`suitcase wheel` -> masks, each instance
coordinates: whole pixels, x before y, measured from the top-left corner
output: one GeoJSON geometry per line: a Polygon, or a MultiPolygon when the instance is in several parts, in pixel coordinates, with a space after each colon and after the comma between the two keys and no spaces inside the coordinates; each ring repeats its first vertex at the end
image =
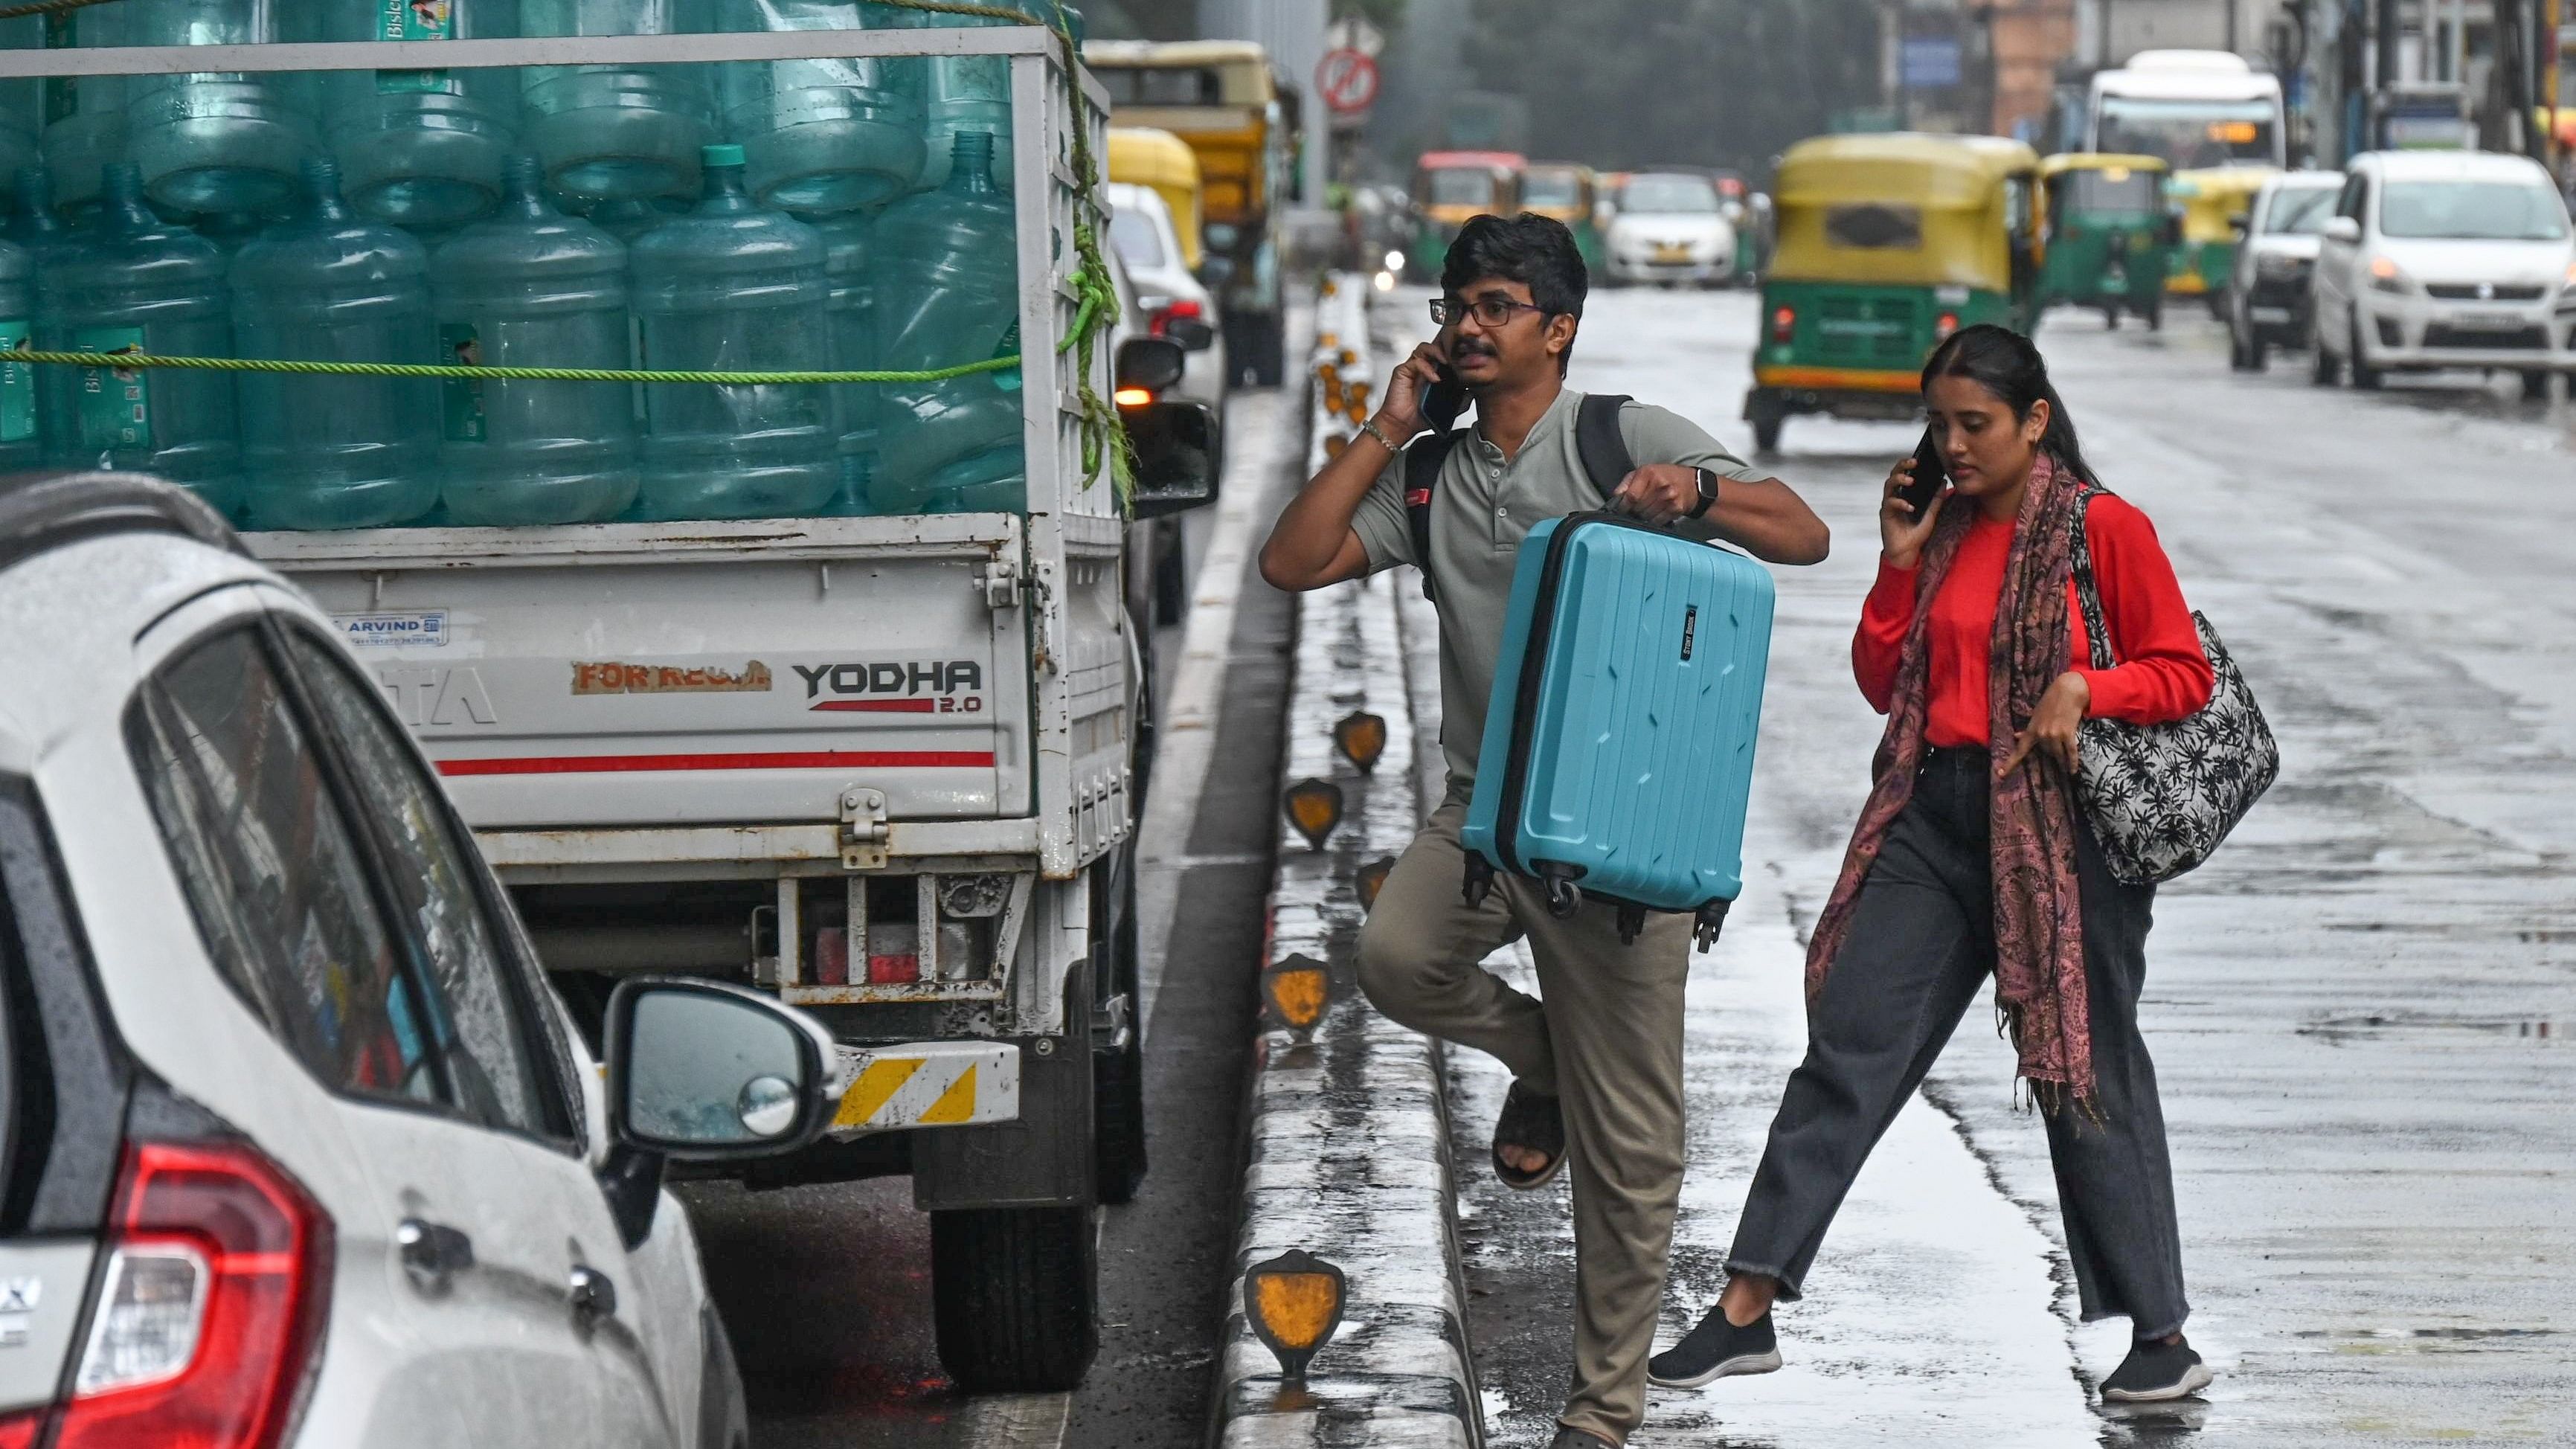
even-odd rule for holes
{"type": "Polygon", "coordinates": [[[1581,891],[1570,877],[1551,874],[1546,879],[1545,886],[1548,908],[1552,916],[1561,919],[1571,918],[1579,911],[1582,901],[1581,891]]]}
{"type": "Polygon", "coordinates": [[[1491,894],[1494,877],[1494,867],[1480,854],[1470,850],[1465,857],[1463,894],[1466,905],[1471,909],[1479,909],[1491,894]]]}
{"type": "Polygon", "coordinates": [[[1617,910],[1617,926],[1622,945],[1632,945],[1642,930],[1645,923],[1646,912],[1645,907],[1623,903],[1617,910]]]}
{"type": "Polygon", "coordinates": [[[1704,953],[1712,948],[1718,939],[1731,903],[1723,900],[1707,902],[1696,912],[1695,935],[1697,949],[1704,953]]]}

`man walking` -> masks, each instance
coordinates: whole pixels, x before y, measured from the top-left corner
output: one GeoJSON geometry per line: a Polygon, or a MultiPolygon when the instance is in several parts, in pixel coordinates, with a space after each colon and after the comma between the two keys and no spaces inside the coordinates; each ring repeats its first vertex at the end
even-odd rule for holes
{"type": "MultiPolygon", "coordinates": [[[[1605,507],[1577,436],[1584,398],[1563,382],[1586,296],[1586,270],[1570,231],[1551,218],[1476,217],[1451,245],[1434,311],[1442,342],[1421,346],[1393,373],[1382,409],[1283,511],[1260,557],[1264,579],[1285,590],[1311,590],[1409,562],[1425,569],[1440,619],[1446,796],[1384,883],[1359,940],[1361,985],[1377,1008],[1406,1026],[1498,1056],[1516,1076],[1494,1133],[1493,1166],[1507,1186],[1535,1190],[1571,1163],[1577,1267],[1573,1384],[1555,1449],[1616,1449],[1643,1420],[1645,1377],[1683,1169],[1682,1026],[1690,918],[1658,914],[1632,946],[1620,943],[1613,907],[1588,903],[1571,919],[1554,918],[1533,883],[1505,874],[1481,908],[1463,903],[1460,831],[1471,789],[1519,545],[1545,519],[1605,507]],[[1422,400],[1447,365],[1478,408],[1473,433],[1413,443],[1446,449],[1427,488],[1408,488],[1405,449],[1424,428],[1422,400]],[[1534,1001],[1480,968],[1487,954],[1526,933],[1543,997],[1534,1001]]],[[[1606,506],[1693,539],[1725,539],[1772,563],[1815,563],[1827,553],[1825,524],[1783,483],[1758,476],[1701,429],[1665,409],[1630,402],[1618,409],[1618,432],[1634,466],[1607,496],[1606,506]]]]}

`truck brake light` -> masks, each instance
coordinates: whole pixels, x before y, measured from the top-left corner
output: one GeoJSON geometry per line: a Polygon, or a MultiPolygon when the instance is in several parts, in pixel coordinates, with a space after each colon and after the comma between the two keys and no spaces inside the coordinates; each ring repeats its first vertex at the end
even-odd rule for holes
{"type": "Polygon", "coordinates": [[[283,1170],[245,1143],[144,1143],[129,1147],[115,1201],[108,1265],[68,1404],[61,1408],[56,1449],[97,1449],[150,1442],[199,1449],[273,1449],[285,1439],[300,1408],[300,1393],[318,1356],[328,1309],[335,1236],[327,1216],[283,1170]]]}

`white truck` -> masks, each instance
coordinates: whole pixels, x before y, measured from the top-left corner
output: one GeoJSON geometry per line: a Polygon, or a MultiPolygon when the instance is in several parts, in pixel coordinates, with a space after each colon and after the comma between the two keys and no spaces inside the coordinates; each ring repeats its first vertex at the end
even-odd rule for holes
{"type": "Polygon", "coordinates": [[[754,983],[820,1018],[855,1061],[833,1134],[813,1150],[760,1169],[762,1184],[908,1173],[932,1229],[938,1346],[951,1375],[968,1390],[1056,1390],[1078,1382],[1096,1346],[1095,1203],[1125,1199],[1144,1167],[1132,834],[1151,761],[1149,640],[1135,621],[1128,553],[1136,522],[1212,500],[1218,464],[1213,421],[1201,405],[1134,400],[1179,378],[1179,347],[1153,338],[1125,344],[1119,398],[1138,461],[1133,501],[1085,461],[1077,358],[1089,356],[1096,396],[1113,393],[1109,346],[1058,353],[1078,315],[1076,217],[1105,232],[1100,195],[1080,188],[1075,131],[1103,156],[1106,97],[1086,72],[1067,73],[1053,32],[1020,27],[8,53],[0,74],[446,70],[478,66],[703,64],[871,56],[997,56],[1010,74],[1028,492],[1025,512],[499,528],[433,527],[247,535],[254,552],[307,589],[346,629],[438,766],[533,931],[540,956],[579,1016],[627,973],[684,973],[754,983]]]}

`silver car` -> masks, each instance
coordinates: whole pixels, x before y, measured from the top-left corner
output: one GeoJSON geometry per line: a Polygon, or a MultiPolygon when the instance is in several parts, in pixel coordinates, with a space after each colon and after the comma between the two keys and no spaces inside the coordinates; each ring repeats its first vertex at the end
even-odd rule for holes
{"type": "Polygon", "coordinates": [[[665,1159],[725,1160],[801,1146],[827,1124],[840,1071],[828,1033],[776,1002],[718,983],[629,980],[607,1007],[604,1073],[541,976],[514,912],[413,744],[324,614],[245,554],[213,512],[182,491],[126,473],[0,482],[0,937],[0,1201],[0,1442],[394,1449],[435,1446],[738,1449],[747,1436],[739,1381],[686,1217],[660,1187],[665,1159]]]}
{"type": "Polygon", "coordinates": [[[2344,179],[2341,172],[2303,171],[2279,174],[2266,181],[2249,208],[2224,305],[2230,330],[2232,366],[2241,371],[2262,371],[2267,365],[2270,348],[2304,346],[2310,325],[2312,276],[2325,226],[2332,217],[2344,179]]]}

